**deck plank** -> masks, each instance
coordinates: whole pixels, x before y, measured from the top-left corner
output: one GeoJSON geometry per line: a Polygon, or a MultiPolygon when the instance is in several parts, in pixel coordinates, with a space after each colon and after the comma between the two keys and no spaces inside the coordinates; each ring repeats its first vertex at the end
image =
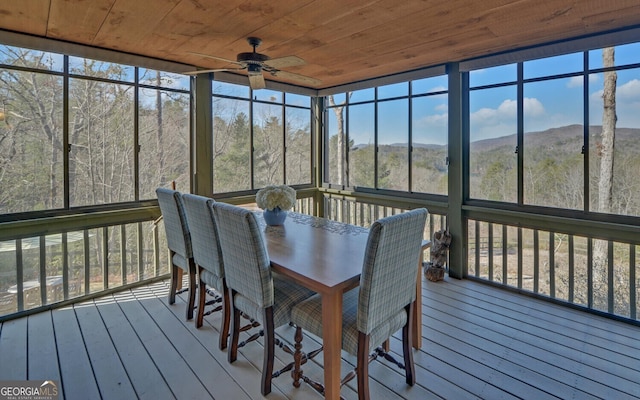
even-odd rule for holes
{"type": "Polygon", "coordinates": [[[59,362],[63,385],[64,392],[64,396],[69,399],[78,399],[82,398],[95,399],[100,397],[100,393],[86,349],[84,345],[82,334],[79,327],[74,310],[71,307],[58,310],[52,314],[59,362]]]}
{"type": "Polygon", "coordinates": [[[112,296],[108,296],[95,303],[113,344],[135,392],[136,397],[142,399],[175,398],[174,393],[161,374],[138,336],[116,301],[112,296]]]}
{"type": "MultiPolygon", "coordinates": [[[[586,337],[578,332],[585,329],[579,324],[574,323],[571,329],[542,319],[542,315],[531,316],[523,315],[524,310],[510,311],[505,301],[492,304],[479,298],[475,300],[477,314],[468,314],[464,320],[491,331],[494,337],[496,333],[506,336],[501,342],[514,341],[512,357],[528,347],[532,358],[540,358],[552,367],[541,369],[546,371],[550,377],[558,378],[558,371],[553,368],[558,364],[569,372],[579,370],[583,381],[578,380],[574,385],[595,394],[599,393],[606,398],[611,390],[621,391],[634,396],[640,391],[640,385],[637,380],[640,372],[637,368],[640,364],[638,352],[626,345],[617,345],[603,338],[586,337]],[[552,345],[552,351],[546,350],[552,345]],[[590,367],[595,364],[598,368],[590,367]]],[[[461,297],[453,295],[442,308],[456,305],[456,310],[448,313],[457,313],[471,306],[467,295],[463,300],[456,300],[461,297]]],[[[602,318],[593,315],[592,320],[602,318]]],[[[431,298],[441,300],[440,296],[431,298]]],[[[572,378],[566,382],[575,382],[572,378]]],[[[555,308],[561,307],[555,304],[555,308]]]]}
{"type": "MultiPolygon", "coordinates": [[[[263,397],[260,392],[260,385],[263,349],[261,338],[239,350],[237,361],[232,364],[227,363],[227,350],[221,351],[217,347],[221,315],[219,312],[205,318],[203,327],[197,330],[193,321],[185,321],[184,316],[184,310],[186,306],[186,294],[178,295],[176,304],[170,306],[163,302],[182,324],[193,333],[197,339],[218,362],[226,368],[229,375],[241,385],[246,393],[253,399],[263,397]]],[[[292,387],[289,375],[284,375],[272,381],[273,390],[268,399],[290,399],[295,398],[296,400],[317,399],[318,395],[311,388],[303,386],[298,389],[292,387]]],[[[167,287],[154,286],[156,295],[165,300],[167,287]]],[[[281,356],[281,351],[276,350],[275,366],[274,370],[284,365],[281,356]]],[[[243,333],[240,340],[248,337],[249,333],[243,333]]],[[[354,397],[345,397],[349,399],[354,397]]]]}
{"type": "Polygon", "coordinates": [[[507,292],[502,299],[481,293],[488,288],[483,285],[474,285],[479,291],[464,289],[467,283],[453,280],[451,285],[431,285],[431,291],[423,291],[423,312],[436,314],[440,311],[447,311],[438,319],[451,324],[459,315],[462,326],[471,326],[467,329],[482,340],[493,341],[508,349],[508,358],[527,369],[535,367],[549,378],[569,383],[575,393],[582,397],[587,393],[604,398],[637,397],[640,392],[638,351],[633,351],[633,343],[627,340],[622,350],[617,345],[604,338],[583,333],[592,329],[579,322],[603,322],[604,318],[592,315],[578,315],[570,326],[551,322],[564,313],[569,315],[586,314],[557,305],[507,292]],[[520,304],[520,308],[512,309],[511,299],[515,304],[520,304]],[[519,303],[525,299],[529,302],[519,303]],[[629,351],[624,355],[623,350],[629,351]]]}
{"type": "MultiPolygon", "coordinates": [[[[623,399],[640,398],[640,328],[472,281],[447,279],[441,282],[424,282],[422,294],[423,347],[414,351],[417,383],[413,388],[405,384],[403,371],[383,361],[375,361],[369,366],[372,400],[410,399],[485,399],[608,398],[623,399]]],[[[168,282],[163,281],[75,305],[71,308],[49,311],[5,322],[0,325],[0,379],[60,379],[66,398],[142,398],[265,399],[260,393],[260,371],[262,367],[263,341],[259,339],[240,350],[237,363],[228,364],[226,351],[217,349],[221,313],[206,317],[204,326],[196,330],[194,322],[184,320],[186,302],[183,293],[173,306],[166,303],[168,282]]],[[[289,374],[274,380],[270,400],[314,400],[322,398],[307,385],[297,389],[292,387],[289,374]]],[[[321,354],[304,366],[305,374],[322,382],[323,359],[321,354]]],[[[391,339],[391,352],[398,359],[403,358],[399,331],[391,339]]],[[[358,399],[354,380],[340,390],[346,400],[358,399]]],[[[290,344],[295,329],[286,325],[276,330],[276,334],[290,344]]],[[[343,352],[342,374],[353,368],[356,358],[343,352]]],[[[320,339],[306,334],[303,344],[306,351],[319,345],[320,339]]],[[[276,367],[290,361],[289,355],[276,349],[276,367]]]]}
{"type": "Polygon", "coordinates": [[[34,314],[28,317],[28,374],[27,379],[32,380],[53,380],[59,382],[61,377],[58,362],[58,356],[55,341],[55,333],[53,328],[52,315],[52,311],[45,311],[45,312],[34,314]]]}
{"type": "Polygon", "coordinates": [[[133,293],[158,326],[180,355],[188,366],[203,384],[208,392],[216,399],[228,399],[249,400],[250,398],[241,386],[236,383],[218,360],[212,359],[204,345],[196,341],[189,329],[180,323],[178,316],[170,312],[163,304],[167,300],[155,297],[152,287],[135,289],[133,293]],[[221,385],[221,381],[226,383],[221,385]]]}
{"type": "Polygon", "coordinates": [[[139,397],[136,393],[116,348],[102,319],[97,305],[91,301],[74,305],[74,311],[82,333],[85,349],[90,360],[101,398],[110,399],[130,399],[139,397]]]}
{"type": "Polygon", "coordinates": [[[0,328],[0,380],[27,380],[27,317],[3,322],[0,328]]]}
{"type": "Polygon", "coordinates": [[[178,352],[170,341],[142,306],[142,302],[155,301],[155,299],[133,301],[136,297],[128,291],[115,294],[114,298],[144,347],[155,367],[169,387],[175,397],[181,399],[185,398],[204,399],[212,397],[178,352]]]}
{"type": "Polygon", "coordinates": [[[616,346],[615,350],[622,354],[640,351],[640,341],[637,336],[637,328],[625,323],[581,312],[577,313],[570,309],[559,305],[507,292],[498,297],[494,291],[493,296],[487,289],[486,285],[475,285],[473,290],[465,290],[466,282],[453,280],[449,286],[449,291],[457,293],[467,293],[471,299],[481,300],[483,304],[494,306],[500,306],[501,310],[514,312],[507,315],[519,315],[527,320],[536,319],[536,325],[552,331],[556,330],[569,330],[573,333],[572,338],[579,334],[585,343],[600,345],[602,339],[606,339],[610,346],[616,346]]]}

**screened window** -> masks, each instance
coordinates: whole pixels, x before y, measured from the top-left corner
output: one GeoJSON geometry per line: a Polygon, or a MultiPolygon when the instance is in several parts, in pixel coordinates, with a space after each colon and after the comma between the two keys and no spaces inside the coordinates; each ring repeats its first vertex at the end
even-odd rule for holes
{"type": "Polygon", "coordinates": [[[254,91],[245,86],[215,81],[213,85],[213,181],[214,193],[223,193],[257,189],[268,185],[281,184],[299,185],[312,183],[311,146],[311,97],[265,89],[254,91]]]}
{"type": "Polygon", "coordinates": [[[430,193],[444,195],[448,194],[448,167],[446,162],[448,154],[448,109],[447,76],[439,76],[411,82],[412,93],[416,95],[411,100],[411,130],[412,136],[411,187],[414,192],[430,193]],[[419,94],[430,94],[425,96],[419,94]]]}
{"type": "MultiPolygon", "coordinates": [[[[22,71],[6,68],[0,68],[0,186],[0,213],[4,214],[62,208],[64,204],[65,179],[64,174],[63,89],[63,81],[60,76],[34,71],[22,71]]],[[[38,66],[44,54],[20,51],[18,56],[0,47],[4,62],[38,66]]]]}
{"type": "Polygon", "coordinates": [[[471,198],[508,202],[527,205],[636,216],[640,215],[640,204],[638,200],[640,149],[637,145],[640,134],[640,51],[640,43],[563,55],[469,72],[470,91],[469,96],[470,120],[469,186],[471,198]]]}
{"type": "Polygon", "coordinates": [[[163,187],[172,181],[176,181],[176,187],[181,191],[189,191],[189,158],[184,155],[189,153],[190,99],[189,93],[185,92],[189,87],[189,77],[148,69],[140,69],[139,76],[139,83],[146,85],[139,88],[138,116],[139,167],[139,198],[148,199],[157,197],[154,190],[158,187],[163,187]]]}
{"type": "Polygon", "coordinates": [[[0,214],[6,214],[136,201],[155,198],[155,188],[175,179],[180,190],[189,190],[189,144],[189,77],[114,63],[8,46],[0,46],[0,182],[4,189],[0,195],[0,214]]]}
{"type": "Polygon", "coordinates": [[[517,201],[517,156],[515,152],[517,144],[517,93],[515,85],[508,84],[503,86],[478,89],[470,91],[470,124],[469,176],[470,192],[472,198],[511,202],[517,201]]]}
{"type": "Polygon", "coordinates": [[[330,185],[409,192],[416,192],[447,195],[447,173],[448,107],[447,80],[445,75],[424,79],[327,96],[325,115],[325,183],[330,185]]]}

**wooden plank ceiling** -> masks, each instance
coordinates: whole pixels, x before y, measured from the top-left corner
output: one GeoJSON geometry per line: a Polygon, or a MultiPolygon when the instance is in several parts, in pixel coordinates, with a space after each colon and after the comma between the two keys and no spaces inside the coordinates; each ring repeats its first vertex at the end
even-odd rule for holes
{"type": "Polygon", "coordinates": [[[235,66],[219,60],[198,56],[193,51],[235,61],[237,53],[252,51],[245,38],[255,35],[264,41],[257,51],[273,58],[295,55],[305,60],[305,65],[281,68],[285,71],[318,79],[318,83],[301,82],[281,77],[265,76],[269,79],[320,89],[367,79],[534,45],[632,26],[640,24],[640,2],[636,0],[482,0],[303,0],[279,1],[225,0],[22,0],[0,2],[0,29],[13,31],[190,64],[202,68],[226,68],[235,66]]]}

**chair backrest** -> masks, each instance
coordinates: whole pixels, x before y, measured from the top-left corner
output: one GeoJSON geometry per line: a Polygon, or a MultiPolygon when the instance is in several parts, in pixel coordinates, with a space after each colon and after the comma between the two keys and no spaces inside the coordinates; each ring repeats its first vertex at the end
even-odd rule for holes
{"type": "Polygon", "coordinates": [[[157,188],[156,192],[163,219],[166,234],[167,244],[170,250],[171,250],[187,259],[192,257],[191,239],[188,225],[181,194],[177,191],[165,188],[157,188]]]}
{"type": "Polygon", "coordinates": [[[247,209],[216,201],[212,206],[216,220],[223,257],[225,262],[225,277],[229,288],[234,290],[250,300],[260,307],[265,308],[273,305],[274,297],[274,291],[269,258],[261,231],[253,213],[247,209]]]}
{"type": "Polygon", "coordinates": [[[182,197],[191,237],[193,256],[195,263],[219,277],[224,277],[224,268],[216,223],[213,212],[212,205],[215,201],[207,197],[191,194],[183,194],[182,197]]]}
{"type": "Polygon", "coordinates": [[[359,331],[368,334],[380,324],[386,321],[415,299],[418,270],[418,266],[426,219],[428,213],[426,209],[421,208],[381,219],[372,224],[367,242],[363,267],[360,282],[360,290],[358,306],[357,326],[359,331]]]}

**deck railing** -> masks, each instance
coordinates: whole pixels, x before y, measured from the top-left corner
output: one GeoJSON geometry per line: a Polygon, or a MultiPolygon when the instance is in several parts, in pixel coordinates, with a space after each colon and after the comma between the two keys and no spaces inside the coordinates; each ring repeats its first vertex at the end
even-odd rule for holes
{"type": "MultiPolygon", "coordinates": [[[[493,209],[465,206],[463,210],[467,224],[466,243],[452,243],[452,246],[465,246],[467,257],[464,276],[512,289],[630,321],[639,321],[640,295],[640,239],[636,227],[608,222],[579,220],[524,213],[511,213],[493,209]],[[558,228],[554,229],[542,228],[550,226],[558,228]],[[589,234],[598,231],[598,236],[589,234]]],[[[325,190],[323,196],[324,215],[331,219],[366,226],[376,219],[415,207],[426,206],[430,212],[425,238],[431,238],[434,232],[447,226],[445,206],[405,197],[389,197],[358,193],[325,190]]]]}
{"type": "MultiPolygon", "coordinates": [[[[85,300],[127,287],[167,277],[169,272],[167,247],[158,206],[148,205],[140,207],[106,211],[86,212],[2,223],[0,237],[0,321],[48,308],[85,300]]],[[[466,246],[467,262],[465,276],[630,320],[637,321],[640,304],[640,239],[633,227],[605,226],[610,232],[606,240],[602,238],[603,229],[598,229],[600,236],[590,235],[594,223],[579,221],[540,221],[538,217],[523,214],[516,216],[484,209],[466,207],[467,243],[453,243],[452,246],[466,246]]],[[[377,219],[417,207],[425,207],[430,210],[424,237],[430,240],[434,232],[447,227],[446,203],[431,202],[420,199],[321,189],[299,190],[295,211],[367,227],[377,219]]],[[[253,195],[222,200],[242,205],[255,202],[253,195]]]]}
{"type": "MultiPolygon", "coordinates": [[[[384,205],[342,196],[339,199],[334,196],[325,196],[324,201],[325,217],[332,220],[356,225],[365,227],[369,227],[375,220],[403,212],[411,208],[397,207],[390,205],[384,205]]],[[[429,212],[425,230],[425,239],[430,239],[434,232],[446,228],[446,215],[429,212]]],[[[417,202],[416,207],[420,206],[417,202]]]]}
{"type": "Polygon", "coordinates": [[[637,260],[640,249],[640,242],[613,240],[602,240],[588,234],[575,234],[558,231],[528,228],[514,224],[493,223],[476,219],[468,219],[468,275],[474,277],[586,308],[634,320],[638,319],[638,296],[640,272],[637,260]]]}
{"type": "Polygon", "coordinates": [[[58,305],[79,301],[132,285],[166,276],[169,271],[167,260],[168,256],[164,232],[155,222],[159,215],[158,207],[146,207],[79,213],[4,223],[0,240],[0,320],[58,305]]]}
{"type": "MultiPolygon", "coordinates": [[[[0,321],[62,305],[82,301],[108,293],[169,276],[168,252],[163,224],[158,206],[116,209],[107,211],[82,212],[3,223],[0,232],[0,321]]],[[[316,211],[314,198],[315,190],[302,190],[295,206],[296,211],[314,215],[316,211]]],[[[235,203],[254,202],[254,196],[233,199],[235,203]]]]}

